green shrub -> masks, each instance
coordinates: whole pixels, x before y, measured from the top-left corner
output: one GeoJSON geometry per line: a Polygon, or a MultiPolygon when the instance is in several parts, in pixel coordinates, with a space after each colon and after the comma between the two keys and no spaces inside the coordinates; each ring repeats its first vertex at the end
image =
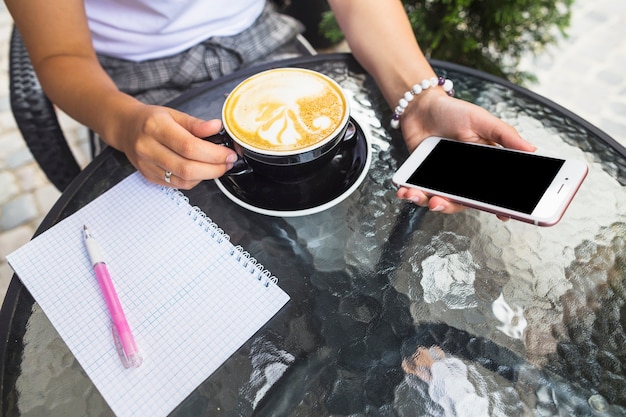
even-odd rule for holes
{"type": "MultiPolygon", "coordinates": [[[[572,0],[402,0],[417,39],[427,57],[456,63],[484,71],[502,77],[519,84],[536,80],[533,75],[518,69],[521,58],[529,54],[537,54],[550,44],[555,43],[558,35],[567,36],[565,30],[569,28],[572,0]]],[[[343,36],[334,19],[332,12],[326,12],[320,24],[320,31],[333,42],[339,42],[343,36]]]]}

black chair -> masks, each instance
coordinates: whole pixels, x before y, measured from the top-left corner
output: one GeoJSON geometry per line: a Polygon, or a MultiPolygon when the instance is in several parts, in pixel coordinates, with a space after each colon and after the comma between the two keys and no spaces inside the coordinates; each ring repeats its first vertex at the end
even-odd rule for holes
{"type": "Polygon", "coordinates": [[[10,41],[9,72],[10,104],[17,125],[34,158],[53,185],[62,192],[78,174],[81,169],[70,149],[58,120],[55,108],[44,93],[36,76],[28,54],[23,43],[20,35],[14,26],[10,41]]]}

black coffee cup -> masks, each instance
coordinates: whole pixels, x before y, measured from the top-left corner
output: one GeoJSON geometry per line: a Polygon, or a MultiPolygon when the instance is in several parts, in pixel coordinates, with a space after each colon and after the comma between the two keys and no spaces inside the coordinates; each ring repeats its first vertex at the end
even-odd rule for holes
{"type": "Polygon", "coordinates": [[[229,94],[222,109],[223,128],[221,132],[206,139],[214,143],[230,147],[236,151],[240,158],[226,175],[239,175],[253,172],[280,181],[291,181],[314,174],[333,159],[344,141],[354,137],[355,128],[350,120],[349,103],[343,91],[335,81],[318,72],[297,68],[276,68],[253,75],[242,82],[229,94]]]}

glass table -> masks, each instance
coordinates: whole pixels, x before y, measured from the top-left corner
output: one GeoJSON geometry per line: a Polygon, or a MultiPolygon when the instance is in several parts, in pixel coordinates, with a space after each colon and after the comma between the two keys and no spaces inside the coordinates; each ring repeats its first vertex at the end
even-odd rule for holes
{"type": "MultiPolygon", "coordinates": [[[[372,80],[349,54],[330,54],[284,61],[249,69],[194,89],[173,101],[170,105],[204,119],[219,117],[224,96],[237,82],[254,72],[275,66],[300,66],[320,71],[337,80],[350,97],[353,117],[369,141],[372,163],[362,183],[345,199],[319,213],[288,217],[260,214],[237,205],[210,180],[184,193],[232,237],[279,278],[292,301],[174,410],[171,416],[563,416],[626,416],[626,150],[601,131],[560,106],[498,78],[444,62],[432,62],[437,72],[454,80],[458,97],[479,104],[514,126],[543,152],[586,160],[591,171],[562,220],[554,227],[542,228],[514,221],[500,222],[495,216],[471,210],[455,215],[436,214],[397,199],[390,176],[408,154],[398,132],[387,129],[391,113],[372,80]]],[[[113,414],[17,276],[13,278],[0,315],[1,356],[0,414],[7,416],[108,416],[113,414]]],[[[98,156],[67,189],[41,225],[38,234],[77,210],[134,171],[125,157],[110,148],[98,156]]],[[[485,180],[485,186],[499,182],[497,174],[485,180]]]]}

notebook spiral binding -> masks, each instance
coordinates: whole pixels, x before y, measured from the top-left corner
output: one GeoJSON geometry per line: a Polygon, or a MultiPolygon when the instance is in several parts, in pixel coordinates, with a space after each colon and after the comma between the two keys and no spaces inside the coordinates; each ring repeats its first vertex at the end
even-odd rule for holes
{"type": "MultiPolygon", "coordinates": [[[[162,189],[177,206],[183,206],[188,208],[188,214],[192,221],[205,230],[214,239],[219,243],[226,241],[230,241],[230,237],[197,206],[191,206],[189,202],[189,198],[177,189],[163,186],[162,189]]],[[[249,273],[266,287],[271,284],[278,285],[278,279],[253,257],[239,245],[233,246],[229,254],[235,258],[249,273]]]]}

